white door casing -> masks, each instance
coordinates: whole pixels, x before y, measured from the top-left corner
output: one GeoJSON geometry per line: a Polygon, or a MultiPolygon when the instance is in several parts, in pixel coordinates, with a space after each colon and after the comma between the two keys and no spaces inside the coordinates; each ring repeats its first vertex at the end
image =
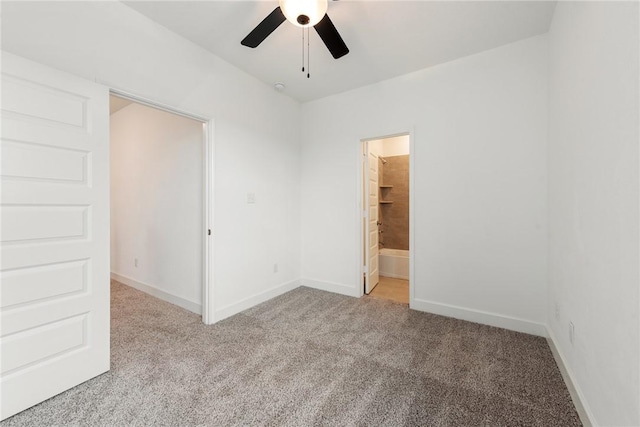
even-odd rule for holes
{"type": "MultiPolygon", "coordinates": [[[[203,154],[202,159],[203,181],[203,191],[202,195],[203,205],[203,215],[202,230],[204,237],[202,241],[202,261],[203,265],[202,274],[203,279],[202,288],[202,304],[201,308],[203,324],[212,324],[216,322],[213,298],[214,294],[213,289],[214,284],[213,277],[214,240],[213,235],[214,213],[214,196],[213,191],[215,187],[214,160],[214,146],[213,142],[214,128],[214,121],[193,113],[175,108],[122,90],[112,88],[108,91],[111,95],[175,115],[201,122],[203,126],[203,154]]],[[[182,307],[190,310],[190,308],[182,307]]]]}
{"type": "Polygon", "coordinates": [[[109,370],[109,189],[108,88],[3,52],[2,57],[2,79],[0,155],[0,225],[0,350],[2,358],[0,364],[0,419],[4,419],[109,370]]]}
{"type": "Polygon", "coordinates": [[[366,256],[367,264],[365,280],[365,293],[369,294],[378,283],[379,279],[378,257],[379,251],[378,241],[379,237],[378,217],[379,205],[378,156],[367,149],[367,182],[368,186],[367,197],[367,205],[368,213],[367,215],[368,225],[366,229],[366,256]]]}

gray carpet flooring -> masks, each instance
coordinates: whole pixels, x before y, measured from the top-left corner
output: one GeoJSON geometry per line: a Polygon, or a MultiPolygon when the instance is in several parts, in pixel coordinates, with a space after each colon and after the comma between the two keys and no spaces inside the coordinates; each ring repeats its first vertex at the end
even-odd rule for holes
{"type": "Polygon", "coordinates": [[[368,298],[356,299],[302,287],[209,327],[202,324],[198,316],[123,285],[112,282],[112,358],[111,371],[4,421],[5,426],[46,426],[53,425],[110,426],[269,425],[300,426],[323,425],[344,426],[403,425],[438,426],[572,426],[581,424],[546,341],[542,338],[410,310],[404,305],[368,298]]]}

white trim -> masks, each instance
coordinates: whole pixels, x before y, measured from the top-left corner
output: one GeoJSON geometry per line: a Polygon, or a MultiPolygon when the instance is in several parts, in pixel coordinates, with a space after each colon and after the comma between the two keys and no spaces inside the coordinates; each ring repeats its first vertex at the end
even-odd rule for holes
{"type": "Polygon", "coordinates": [[[412,125],[409,132],[409,216],[409,296],[410,302],[415,299],[415,215],[415,155],[414,151],[415,147],[415,130],[412,125]]]}
{"type": "Polygon", "coordinates": [[[325,291],[343,295],[355,297],[359,297],[363,296],[358,291],[363,292],[362,290],[363,286],[358,286],[359,289],[354,288],[354,286],[336,283],[322,281],[311,279],[301,279],[301,285],[312,288],[325,291]]]}
{"type": "Polygon", "coordinates": [[[550,327],[547,326],[547,341],[557,365],[570,394],[575,407],[581,421],[585,427],[591,427],[597,425],[592,412],[586,403],[587,402],[567,362],[556,343],[555,335],[550,327]]]}
{"type": "Polygon", "coordinates": [[[170,106],[117,89],[107,83],[102,83],[110,87],[109,94],[143,105],[203,123],[203,207],[202,230],[202,303],[197,312],[202,314],[202,321],[206,324],[211,324],[215,322],[214,300],[214,283],[215,283],[213,266],[215,242],[213,235],[215,203],[214,180],[215,173],[214,152],[214,120],[189,112],[178,110],[170,106]],[[208,230],[212,230],[212,234],[208,236],[208,230]]]}
{"type": "Polygon", "coordinates": [[[358,143],[358,158],[356,178],[357,178],[356,192],[358,200],[356,204],[358,208],[357,234],[358,238],[358,263],[362,265],[358,270],[354,278],[356,284],[358,284],[354,294],[347,293],[343,290],[332,291],[338,285],[337,289],[341,289],[344,285],[333,283],[318,282],[318,285],[308,285],[310,288],[321,289],[325,291],[338,293],[344,295],[352,295],[358,297],[364,296],[364,282],[369,274],[369,261],[367,258],[367,236],[364,229],[369,227],[369,197],[365,198],[365,185],[369,172],[364,169],[367,167],[369,152],[369,145],[366,139],[361,139],[358,143]]]}
{"type": "Polygon", "coordinates": [[[385,272],[384,274],[380,274],[381,277],[393,278],[406,280],[409,281],[410,281],[410,276],[401,275],[392,273],[385,272]]]}
{"type": "Polygon", "coordinates": [[[121,283],[158,298],[167,302],[178,306],[199,315],[201,314],[201,305],[197,303],[162,290],[156,287],[133,279],[113,272],[111,272],[111,279],[115,280],[121,283]]]}
{"type": "Polygon", "coordinates": [[[202,298],[202,319],[204,324],[213,324],[215,320],[213,289],[214,289],[214,252],[215,246],[214,229],[215,196],[214,175],[214,154],[215,148],[213,139],[214,131],[214,125],[213,120],[204,123],[204,130],[203,171],[204,175],[203,198],[204,203],[203,228],[204,235],[203,240],[203,275],[202,298]],[[209,236],[209,229],[211,233],[209,236]]]}
{"type": "Polygon", "coordinates": [[[539,336],[546,337],[547,329],[545,324],[514,317],[478,310],[414,298],[410,300],[410,308],[417,310],[463,320],[525,333],[539,336]]]}
{"type": "Polygon", "coordinates": [[[141,97],[119,89],[116,89],[111,85],[107,83],[101,83],[111,88],[109,89],[110,94],[122,98],[127,99],[136,103],[171,113],[177,115],[204,123],[208,123],[210,119],[193,113],[175,109],[175,108],[157,101],[141,97]]]}
{"type": "Polygon", "coordinates": [[[300,280],[294,280],[276,286],[267,290],[242,300],[236,303],[231,304],[216,310],[215,313],[215,321],[217,322],[246,310],[271,299],[297,288],[300,286],[300,280]]]}

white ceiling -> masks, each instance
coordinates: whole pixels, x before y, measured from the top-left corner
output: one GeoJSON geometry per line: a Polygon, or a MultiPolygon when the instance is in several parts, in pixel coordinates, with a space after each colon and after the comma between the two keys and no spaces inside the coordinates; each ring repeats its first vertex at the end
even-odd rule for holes
{"type": "Polygon", "coordinates": [[[125,4],[180,35],[190,40],[270,85],[280,81],[286,85],[285,93],[298,101],[309,101],[388,79],[543,33],[548,32],[556,1],[342,1],[329,1],[328,13],[350,50],[349,54],[338,60],[333,59],[313,29],[311,37],[311,79],[301,72],[301,30],[286,21],[255,50],[241,45],[240,41],[265,17],[278,5],[277,1],[124,1],[125,4]]]}

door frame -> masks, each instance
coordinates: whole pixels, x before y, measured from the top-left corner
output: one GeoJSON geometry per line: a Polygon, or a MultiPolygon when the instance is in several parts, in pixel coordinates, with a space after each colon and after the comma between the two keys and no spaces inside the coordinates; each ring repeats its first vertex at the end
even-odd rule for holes
{"type": "Polygon", "coordinates": [[[414,139],[415,133],[413,127],[408,128],[410,129],[396,132],[382,133],[378,136],[366,137],[358,140],[357,163],[357,189],[356,193],[357,201],[357,211],[356,215],[358,226],[356,235],[358,252],[357,255],[359,262],[357,269],[357,291],[355,296],[360,297],[364,296],[363,276],[364,272],[364,268],[368,268],[368,260],[365,259],[366,255],[365,246],[364,223],[366,223],[368,214],[365,209],[364,202],[365,194],[364,190],[367,176],[364,169],[367,163],[368,147],[368,142],[374,140],[386,139],[401,136],[409,136],[409,253],[409,307],[413,309],[415,297],[414,275],[415,265],[415,216],[414,212],[415,202],[415,169],[414,164],[415,150],[414,139]],[[364,267],[361,265],[364,260],[364,267]]]}
{"type": "Polygon", "coordinates": [[[203,195],[202,229],[203,233],[202,246],[202,303],[201,307],[202,321],[207,325],[215,323],[214,296],[214,282],[213,260],[215,251],[215,239],[213,239],[214,214],[215,210],[214,175],[214,119],[205,117],[182,110],[118,89],[110,87],[109,94],[153,108],[201,122],[203,126],[203,195]]]}

